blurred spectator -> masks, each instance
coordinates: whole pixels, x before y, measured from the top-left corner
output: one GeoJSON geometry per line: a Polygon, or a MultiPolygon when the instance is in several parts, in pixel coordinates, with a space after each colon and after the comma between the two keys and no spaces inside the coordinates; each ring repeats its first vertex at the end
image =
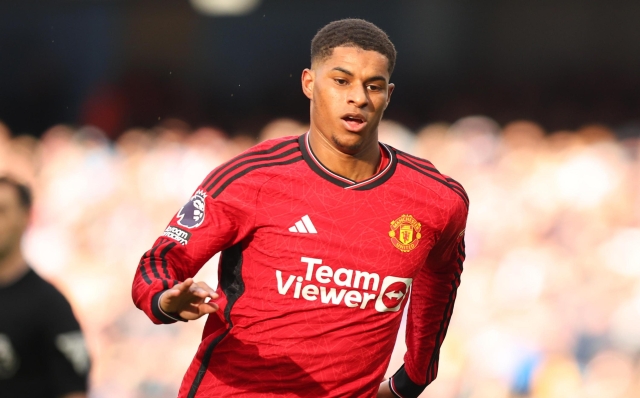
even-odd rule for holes
{"type": "MultiPolygon", "coordinates": [[[[430,124],[415,133],[391,120],[380,125],[381,140],[429,160],[443,173],[453,175],[467,188],[471,201],[467,233],[467,258],[460,293],[441,356],[443,365],[435,382],[424,391],[423,398],[569,398],[636,398],[640,389],[640,201],[640,147],[636,129],[619,140],[606,126],[590,125],[575,131],[546,132],[534,121],[515,121],[503,126],[484,116],[472,116],[451,124],[430,124]]],[[[95,128],[51,127],[39,141],[15,137],[0,128],[0,170],[12,172],[33,183],[38,194],[31,225],[24,239],[25,255],[31,264],[65,293],[76,310],[94,357],[91,397],[153,398],[174,396],[197,347],[203,325],[199,322],[156,328],[130,304],[130,286],[121,283],[130,279],[131,266],[164,228],[167,219],[190,197],[192,187],[204,178],[208,171],[252,145],[251,137],[231,138],[226,132],[208,127],[192,128],[182,121],[167,119],[152,129],[128,129],[113,143],[95,128]],[[158,350],[157,346],[172,345],[171,353],[158,350]]],[[[260,139],[305,133],[307,127],[289,119],[278,119],[264,127],[260,139]]],[[[218,284],[215,258],[197,276],[212,286],[218,284]]],[[[397,369],[404,353],[404,334],[400,333],[389,369],[397,369]]]]}
{"type": "Polygon", "coordinates": [[[82,334],[68,302],[53,286],[45,281],[26,264],[20,248],[20,240],[28,225],[31,197],[27,187],[6,177],[0,177],[0,317],[3,321],[0,325],[0,389],[3,397],[81,398],[86,396],[89,366],[89,359],[82,334]]]}

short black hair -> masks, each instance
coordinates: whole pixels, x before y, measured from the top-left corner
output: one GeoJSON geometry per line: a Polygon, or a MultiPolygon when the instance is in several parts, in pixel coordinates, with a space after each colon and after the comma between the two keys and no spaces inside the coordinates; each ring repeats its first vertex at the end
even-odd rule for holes
{"type": "Polygon", "coordinates": [[[23,209],[30,212],[32,205],[32,194],[30,188],[26,185],[20,182],[15,179],[8,176],[0,176],[0,185],[6,185],[10,186],[14,188],[18,194],[20,204],[23,209]]]}
{"type": "Polygon", "coordinates": [[[385,56],[388,60],[388,70],[390,75],[395,67],[397,51],[385,32],[372,23],[361,19],[348,18],[331,22],[319,30],[312,40],[311,45],[311,62],[318,60],[322,60],[332,55],[334,47],[345,46],[349,46],[358,47],[364,50],[375,51],[385,56]]]}

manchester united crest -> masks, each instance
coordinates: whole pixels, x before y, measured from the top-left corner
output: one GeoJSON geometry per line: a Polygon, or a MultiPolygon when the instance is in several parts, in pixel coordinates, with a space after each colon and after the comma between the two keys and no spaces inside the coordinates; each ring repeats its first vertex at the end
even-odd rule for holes
{"type": "Polygon", "coordinates": [[[421,224],[411,215],[404,214],[390,223],[391,230],[389,232],[392,244],[398,249],[403,252],[409,252],[416,248],[421,238],[421,224]]]}

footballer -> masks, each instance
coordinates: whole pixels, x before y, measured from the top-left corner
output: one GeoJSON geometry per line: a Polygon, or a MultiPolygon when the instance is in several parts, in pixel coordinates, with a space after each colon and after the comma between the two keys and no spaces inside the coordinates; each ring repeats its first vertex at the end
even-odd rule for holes
{"type": "Polygon", "coordinates": [[[464,233],[469,202],[462,185],[439,172],[429,161],[417,158],[378,141],[378,125],[395,89],[390,79],[396,60],[396,50],[386,34],[373,24],[357,18],[331,22],[318,32],[311,42],[311,65],[301,73],[302,92],[310,99],[310,129],[305,135],[264,141],[211,171],[138,264],[132,290],[134,303],[155,323],[185,322],[208,315],[202,340],[180,386],[179,397],[417,397],[437,376],[440,351],[451,317],[465,257],[464,233]],[[404,363],[390,379],[383,381],[406,305],[406,353],[404,363]],[[216,289],[192,278],[215,253],[220,252],[219,285],[216,289]]]}

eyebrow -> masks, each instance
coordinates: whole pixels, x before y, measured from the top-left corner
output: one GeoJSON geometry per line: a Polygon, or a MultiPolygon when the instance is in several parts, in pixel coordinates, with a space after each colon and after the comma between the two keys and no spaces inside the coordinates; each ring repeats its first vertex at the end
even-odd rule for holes
{"type": "Polygon", "coordinates": [[[335,67],[331,70],[336,70],[351,76],[353,76],[353,73],[343,68],[339,67],[335,67]]]}
{"type": "MultiPolygon", "coordinates": [[[[366,79],[366,82],[382,80],[386,83],[387,81],[385,77],[381,75],[377,75],[370,78],[366,79]]],[[[341,67],[335,67],[331,70],[335,70],[341,72],[350,76],[354,76],[354,74],[348,70],[345,69],[341,67]]]]}

